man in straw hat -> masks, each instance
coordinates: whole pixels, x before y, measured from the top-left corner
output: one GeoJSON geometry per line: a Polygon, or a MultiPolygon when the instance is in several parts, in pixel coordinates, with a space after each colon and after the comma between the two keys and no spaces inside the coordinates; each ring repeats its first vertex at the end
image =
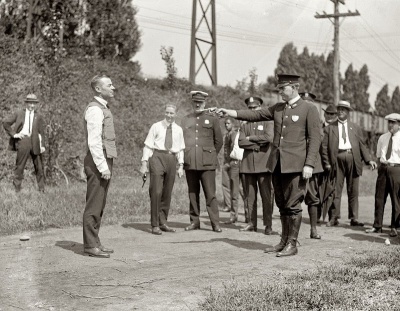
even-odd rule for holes
{"type": "Polygon", "coordinates": [[[35,171],[39,191],[44,192],[44,178],[43,165],[41,155],[45,150],[44,144],[45,132],[45,126],[43,117],[37,112],[37,105],[39,102],[35,94],[28,94],[25,100],[25,109],[17,112],[8,118],[4,120],[4,129],[10,135],[9,150],[17,151],[16,165],[13,182],[16,192],[20,192],[22,182],[24,175],[24,169],[29,156],[32,159],[35,171]]]}
{"type": "Polygon", "coordinates": [[[298,92],[300,84],[298,75],[279,74],[277,87],[284,102],[278,103],[270,107],[266,107],[256,111],[242,110],[237,111],[221,108],[217,110],[222,116],[230,116],[241,120],[254,121],[274,120],[274,138],[268,163],[268,167],[273,174],[273,183],[275,194],[275,199],[281,215],[282,233],[280,243],[272,247],[268,247],[265,252],[276,252],[278,257],[298,254],[297,241],[302,219],[302,203],[306,194],[307,181],[312,175],[321,141],[320,122],[318,110],[314,104],[301,98],[298,92]]]}
{"type": "Polygon", "coordinates": [[[391,229],[390,236],[393,237],[399,236],[397,230],[400,226],[400,130],[400,114],[396,113],[391,113],[384,118],[388,121],[388,132],[380,136],[378,142],[376,155],[378,159],[378,175],[376,183],[375,202],[375,214],[373,228],[365,230],[368,233],[377,233],[382,231],[384,209],[388,193],[390,195],[392,206],[391,229]]]}
{"type": "Polygon", "coordinates": [[[338,116],[338,120],[329,126],[324,128],[324,137],[322,147],[322,157],[325,169],[330,170],[337,170],[336,179],[335,196],[332,208],[332,217],[326,226],[337,226],[339,223],[342,191],[345,178],[346,182],[348,197],[348,216],[351,226],[363,226],[364,224],[358,220],[358,208],[359,178],[362,174],[363,167],[362,160],[370,165],[371,169],[375,169],[377,165],[372,159],[365,144],[362,131],[360,127],[348,119],[350,111],[353,110],[349,102],[341,100],[337,106],[338,116]]]}

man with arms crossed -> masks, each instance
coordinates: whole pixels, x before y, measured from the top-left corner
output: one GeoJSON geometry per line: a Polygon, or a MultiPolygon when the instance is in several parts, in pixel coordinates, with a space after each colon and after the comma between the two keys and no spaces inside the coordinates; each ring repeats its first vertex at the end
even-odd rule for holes
{"type": "Polygon", "coordinates": [[[94,93],[94,98],[85,110],[84,117],[85,133],[87,145],[87,153],[84,160],[84,168],[87,179],[86,207],[83,216],[83,229],[84,253],[94,257],[109,258],[113,250],[107,248],[102,245],[98,236],[112,173],[113,159],[117,158],[113,117],[108,105],[110,100],[114,97],[114,87],[110,78],[104,75],[96,75],[91,81],[91,86],[94,93]]]}

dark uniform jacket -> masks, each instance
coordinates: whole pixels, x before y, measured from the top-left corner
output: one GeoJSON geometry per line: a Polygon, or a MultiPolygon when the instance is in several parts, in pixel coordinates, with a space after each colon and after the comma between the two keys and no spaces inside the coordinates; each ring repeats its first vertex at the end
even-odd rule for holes
{"type": "MultiPolygon", "coordinates": [[[[348,134],[349,138],[352,148],[352,152],[357,175],[361,177],[363,168],[362,159],[367,163],[372,160],[372,159],[365,144],[365,142],[362,131],[360,127],[354,123],[347,120],[348,134]]],[[[324,128],[324,136],[322,146],[322,158],[324,166],[329,165],[336,167],[339,148],[339,141],[338,120],[330,125],[324,128]]]]}
{"type": "Polygon", "coordinates": [[[271,147],[271,152],[267,166],[272,173],[279,159],[282,173],[297,173],[302,172],[304,166],[307,165],[312,167],[316,167],[317,156],[321,142],[320,122],[318,110],[314,104],[300,98],[297,102],[286,108],[286,103],[277,103],[276,105],[256,111],[244,110],[237,111],[238,119],[250,121],[274,120],[274,138],[271,147]]]}
{"type": "Polygon", "coordinates": [[[185,144],[184,159],[184,170],[215,170],[217,167],[217,156],[223,144],[223,139],[218,118],[213,115],[206,112],[199,114],[192,113],[186,116],[183,120],[181,125],[183,130],[185,144]]]}
{"type": "MultiPolygon", "coordinates": [[[[26,109],[24,109],[15,113],[4,121],[3,124],[5,130],[10,137],[8,150],[17,151],[20,139],[12,137],[16,134],[20,132],[24,126],[26,109]]],[[[45,127],[43,117],[35,110],[34,114],[31,132],[32,150],[35,155],[40,155],[40,150],[39,133],[42,138],[42,146],[44,146],[45,132],[45,127]]]]}
{"type": "Polygon", "coordinates": [[[258,173],[271,172],[267,165],[271,150],[270,144],[272,143],[274,135],[273,133],[274,129],[273,121],[263,121],[259,122],[249,122],[242,125],[239,138],[239,147],[244,148],[243,159],[241,162],[240,171],[242,173],[258,173]],[[249,136],[249,140],[245,139],[249,136]]]}

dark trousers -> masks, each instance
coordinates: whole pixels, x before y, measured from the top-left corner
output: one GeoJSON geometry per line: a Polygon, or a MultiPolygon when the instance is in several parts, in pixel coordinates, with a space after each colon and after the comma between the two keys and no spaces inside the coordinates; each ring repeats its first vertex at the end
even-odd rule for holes
{"type": "Polygon", "coordinates": [[[219,219],[218,204],[216,196],[215,170],[186,170],[185,174],[188,186],[189,197],[190,205],[190,219],[191,223],[198,225],[200,224],[199,216],[200,214],[200,183],[203,189],[206,201],[206,205],[207,211],[209,215],[212,226],[219,224],[219,219]]]}
{"type": "MultiPolygon", "coordinates": [[[[88,152],[84,160],[84,168],[87,180],[86,207],[83,216],[83,235],[84,247],[87,248],[99,247],[101,244],[98,236],[100,228],[103,213],[106,202],[107,195],[110,183],[110,180],[103,179],[94,162],[91,154],[88,152]]],[[[110,171],[112,172],[113,159],[107,158],[106,160],[110,171]]]]}
{"type": "Polygon", "coordinates": [[[240,190],[240,179],[239,174],[240,162],[237,160],[231,160],[230,162],[229,175],[230,197],[230,207],[231,205],[230,218],[233,219],[237,219],[238,217],[239,194],[240,190]]]}
{"type": "Polygon", "coordinates": [[[33,152],[31,137],[25,137],[19,141],[16,162],[16,167],[14,173],[14,178],[13,182],[15,187],[20,190],[22,182],[24,175],[24,171],[28,158],[31,157],[34,166],[36,177],[37,182],[39,190],[44,190],[44,177],[43,166],[42,162],[41,155],[35,155],[33,152]]]}
{"type": "Polygon", "coordinates": [[[375,214],[373,227],[378,229],[382,228],[383,224],[383,220],[384,210],[387,198],[390,193],[392,208],[391,227],[396,228],[400,227],[400,167],[393,167],[382,165],[380,165],[378,169],[378,175],[376,183],[375,202],[375,214]]]}
{"type": "Polygon", "coordinates": [[[348,197],[348,219],[358,219],[358,214],[359,204],[358,200],[359,192],[359,176],[357,175],[352,153],[343,152],[338,154],[337,161],[337,173],[336,182],[335,197],[333,205],[334,211],[334,215],[336,218],[340,218],[341,200],[342,192],[344,184],[344,180],[346,180],[347,191],[348,197]]]}
{"type": "Polygon", "coordinates": [[[257,198],[258,188],[260,191],[260,195],[262,200],[263,214],[263,223],[267,228],[272,228],[273,201],[272,173],[245,173],[246,185],[247,200],[247,204],[249,211],[249,224],[251,224],[255,227],[257,227],[257,198]]]}
{"type": "Polygon", "coordinates": [[[151,226],[155,227],[166,224],[170,207],[171,197],[176,175],[176,166],[177,162],[175,154],[170,154],[162,153],[156,150],[155,150],[153,155],[149,160],[150,183],[149,190],[151,205],[151,226]]]}
{"type": "Polygon", "coordinates": [[[278,162],[274,171],[272,178],[275,195],[275,201],[277,205],[282,216],[294,216],[302,213],[302,209],[301,204],[304,200],[306,193],[307,179],[302,178],[302,173],[281,173],[280,167],[280,163],[278,162]]]}
{"type": "MultiPolygon", "coordinates": [[[[246,183],[245,178],[245,174],[243,173],[239,173],[239,183],[243,186],[239,187],[239,192],[243,200],[244,205],[244,209],[245,221],[247,224],[249,220],[249,215],[247,202],[246,183]]],[[[240,168],[240,165],[239,166],[240,168]]]]}

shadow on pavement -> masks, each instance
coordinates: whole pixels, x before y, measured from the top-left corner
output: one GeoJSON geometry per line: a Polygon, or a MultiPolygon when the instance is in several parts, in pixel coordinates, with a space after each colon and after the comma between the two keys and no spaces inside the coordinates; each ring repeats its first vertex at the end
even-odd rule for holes
{"type": "Polygon", "coordinates": [[[66,250],[72,251],[77,254],[80,255],[85,256],[84,253],[84,249],[83,244],[77,242],[71,241],[56,241],[55,246],[56,246],[60,247],[66,250]]]}
{"type": "Polygon", "coordinates": [[[257,242],[244,240],[238,240],[227,238],[215,238],[213,239],[201,241],[196,241],[176,242],[169,242],[172,244],[187,244],[206,243],[223,242],[231,245],[235,247],[251,250],[263,250],[270,245],[257,242]]]}
{"type": "Polygon", "coordinates": [[[378,243],[384,243],[387,237],[388,237],[387,235],[383,235],[384,237],[379,236],[375,234],[364,234],[352,233],[348,233],[350,234],[345,234],[342,236],[350,238],[357,241],[366,241],[378,243]]]}
{"type": "MultiPolygon", "coordinates": [[[[121,225],[123,226],[121,227],[128,228],[132,228],[138,230],[140,230],[147,233],[151,233],[151,230],[152,228],[150,223],[126,223],[121,225]]],[[[172,228],[179,229],[181,228],[182,229],[189,225],[191,223],[172,222],[167,222],[168,226],[172,228]]]]}

